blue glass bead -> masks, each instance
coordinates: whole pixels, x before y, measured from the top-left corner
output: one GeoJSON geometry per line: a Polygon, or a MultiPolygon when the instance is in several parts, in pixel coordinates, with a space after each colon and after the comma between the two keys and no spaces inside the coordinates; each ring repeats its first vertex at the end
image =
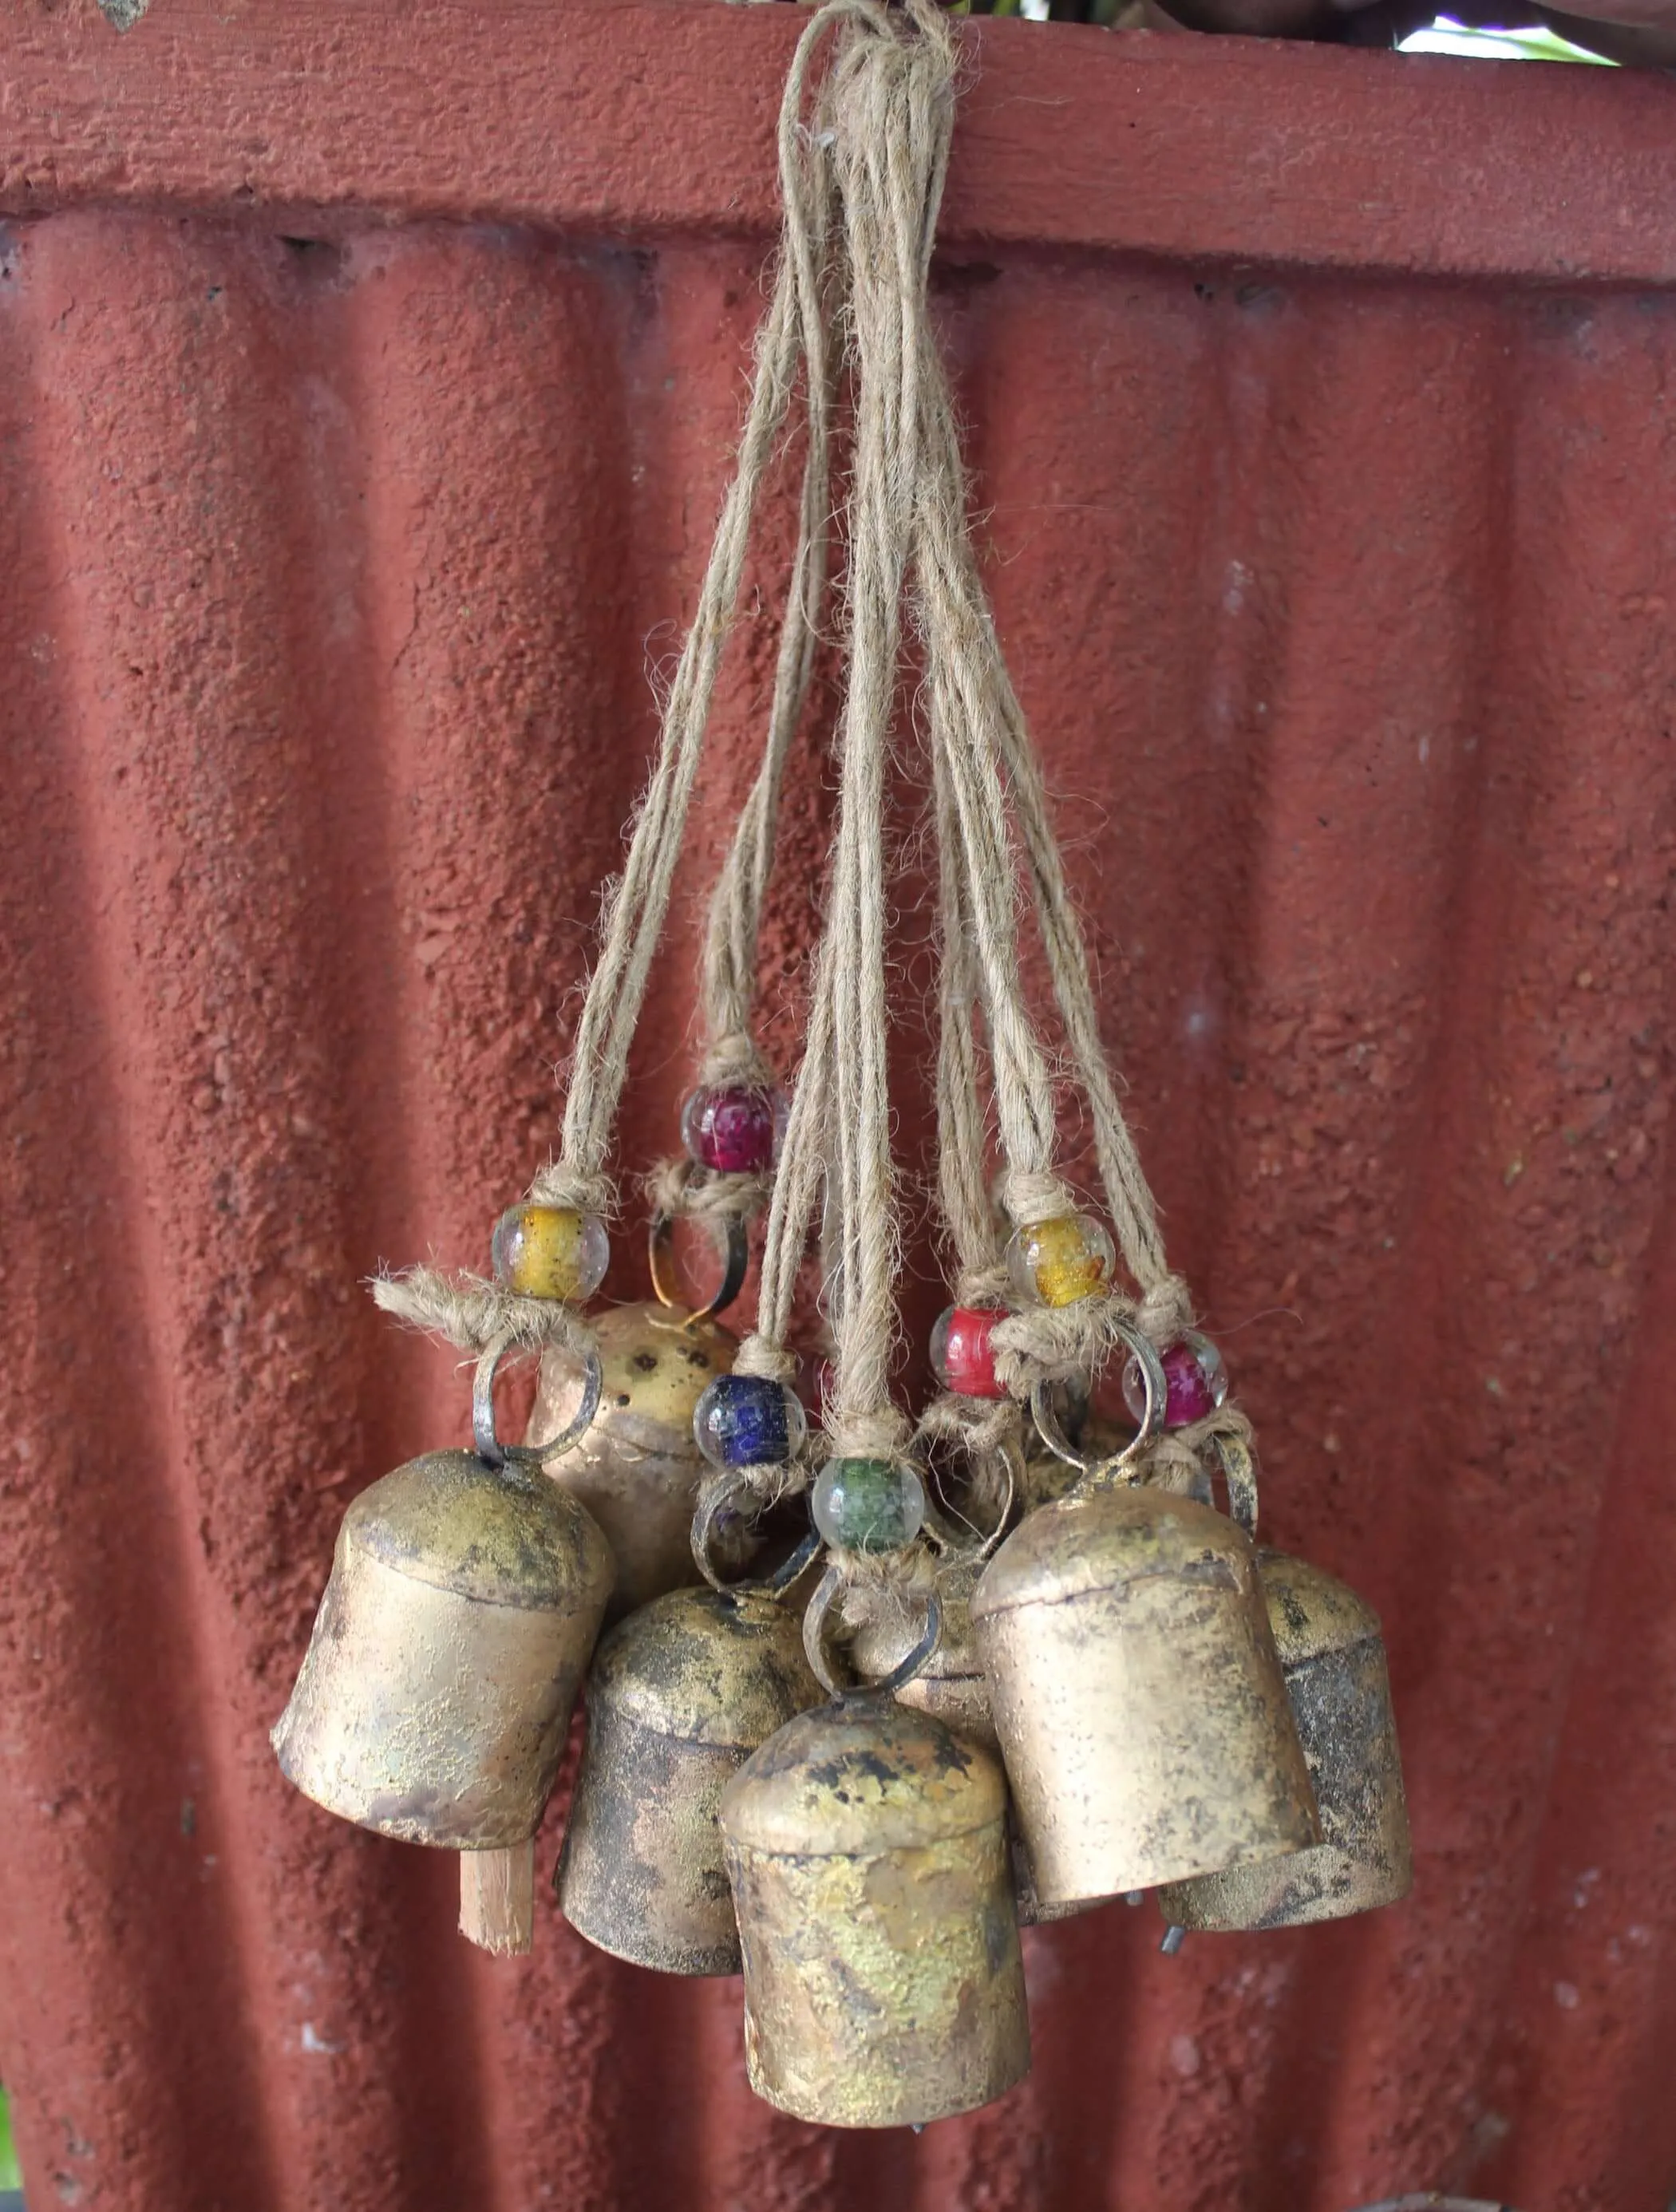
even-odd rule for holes
{"type": "Polygon", "coordinates": [[[701,1395],[694,1413],[694,1436],[699,1449],[712,1463],[721,1468],[784,1463],[794,1457],[805,1441],[806,1421],[803,1408],[794,1394],[777,1381],[727,1373],[716,1377],[701,1395]]]}

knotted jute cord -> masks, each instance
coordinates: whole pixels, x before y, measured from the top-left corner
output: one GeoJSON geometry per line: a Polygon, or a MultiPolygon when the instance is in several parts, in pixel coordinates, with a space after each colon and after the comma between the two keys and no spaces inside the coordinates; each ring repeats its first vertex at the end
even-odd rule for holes
{"type": "MultiPolygon", "coordinates": [[[[531,1200],[612,1216],[617,1193],[605,1168],[632,1040],[669,902],[724,647],[735,618],[756,505],[810,344],[808,436],[799,539],[771,714],[768,755],[742,821],[716,903],[727,908],[719,957],[714,923],[705,976],[711,1081],[763,1066],[749,1034],[749,980],[771,856],[780,770],[806,695],[825,558],[827,369],[819,292],[830,190],[823,149],[801,129],[800,116],[814,44],[805,38],[797,51],[782,101],[777,145],[786,215],[770,304],[759,330],[746,419],[692,622],[664,710],[654,766],[635,819],[622,872],[603,901],[600,951],[585,996],[573,1058],[558,1158],[533,1179],[531,1200]]],[[[585,1324],[562,1302],[518,1297],[491,1280],[422,1266],[373,1279],[374,1300],[395,1317],[470,1352],[501,1338],[531,1351],[552,1343],[580,1353],[591,1341],[585,1324]]],[[[680,1173],[664,1176],[654,1196],[678,1212],[742,1212],[761,1203],[759,1178],[714,1178],[707,1190],[680,1173]]]]}

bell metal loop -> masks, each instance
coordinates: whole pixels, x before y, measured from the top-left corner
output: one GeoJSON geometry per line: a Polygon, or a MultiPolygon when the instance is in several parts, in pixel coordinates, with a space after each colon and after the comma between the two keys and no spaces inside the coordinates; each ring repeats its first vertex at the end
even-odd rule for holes
{"type": "Polygon", "coordinates": [[[868,1697],[891,1698],[914,1681],[924,1671],[938,1648],[943,1629],[943,1606],[934,1584],[927,1593],[926,1619],[920,1636],[894,1668],[879,1680],[841,1686],[833,1674],[827,1649],[827,1631],[833,1605],[844,1586],[844,1577],[835,1565],[828,1568],[808,1605],[803,1621],[803,1642],[810,1668],[833,1699],[868,1697]]]}
{"type": "Polygon", "coordinates": [[[676,1272],[673,1247],[675,1217],[665,1212],[654,1212],[648,1222],[648,1268],[654,1295],[662,1306],[686,1314],[687,1326],[696,1326],[715,1318],[737,1299],[749,1270],[750,1255],[748,1234],[743,1217],[730,1213],[723,1218],[725,1236],[720,1279],[711,1299],[695,1311],[687,1313],[676,1272]]]}
{"type": "Polygon", "coordinates": [[[483,1349],[474,1376],[472,1402],[473,1443],[479,1457],[491,1468],[543,1468],[571,1449],[591,1427],[601,1401],[603,1375],[599,1356],[591,1346],[581,1357],[584,1379],[580,1397],[573,1418],[559,1433],[537,1446],[504,1443],[496,1435],[493,1388],[499,1364],[516,1341],[511,1333],[502,1333],[483,1349]]]}

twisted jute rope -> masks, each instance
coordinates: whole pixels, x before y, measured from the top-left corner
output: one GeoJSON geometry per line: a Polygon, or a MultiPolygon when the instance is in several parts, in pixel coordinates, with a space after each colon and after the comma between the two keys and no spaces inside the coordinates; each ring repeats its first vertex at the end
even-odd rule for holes
{"type": "MultiPolygon", "coordinates": [[[[788,1382],[796,1364],[786,1346],[794,1286],[817,1199],[823,1199],[823,1242],[829,1270],[828,1320],[834,1347],[823,1446],[837,1456],[896,1460],[905,1453],[910,1426],[890,1400],[889,1368],[896,1332],[895,1285],[900,1261],[886,1066],[884,780],[902,650],[902,615],[922,417],[917,386],[925,356],[913,327],[920,314],[953,117],[953,56],[946,27],[928,6],[895,20],[869,0],[829,0],[805,30],[803,53],[836,27],[842,34],[820,94],[814,134],[829,150],[838,201],[833,290],[841,293],[854,422],[846,518],[847,559],[841,623],[846,681],[838,732],[839,805],[825,925],[814,963],[808,1031],[768,1215],[756,1330],[741,1345],[733,1371],[788,1382]]],[[[892,1570],[858,1554],[836,1554],[833,1563],[848,1583],[917,1572],[917,1554],[892,1570]]],[[[806,1470],[744,1469],[743,1482],[763,1497],[806,1477],[806,1470]]]]}
{"type": "MultiPolygon", "coordinates": [[[[707,1080],[767,1073],[750,1030],[757,930],[771,863],[780,775],[808,688],[825,566],[829,376],[820,295],[832,185],[824,148],[799,123],[814,43],[806,37],[799,46],[782,102],[777,146],[786,217],[768,307],[759,330],[746,419],[692,621],[664,709],[655,762],[636,815],[622,872],[603,900],[600,952],[586,993],[574,1047],[558,1158],[533,1179],[530,1200],[612,1216],[617,1192],[605,1168],[632,1041],[669,903],[724,647],[735,619],[755,508],[806,357],[809,426],[799,534],[764,758],[714,899],[704,975],[707,1080]]],[[[375,1301],[395,1317],[471,1352],[500,1338],[526,1351],[553,1343],[581,1353],[592,1341],[586,1324],[561,1302],[520,1297],[492,1281],[422,1265],[373,1280],[375,1301]]],[[[676,1169],[655,1183],[653,1201],[687,1213],[746,1213],[760,1206],[763,1183],[756,1177],[695,1178],[676,1169]]]]}

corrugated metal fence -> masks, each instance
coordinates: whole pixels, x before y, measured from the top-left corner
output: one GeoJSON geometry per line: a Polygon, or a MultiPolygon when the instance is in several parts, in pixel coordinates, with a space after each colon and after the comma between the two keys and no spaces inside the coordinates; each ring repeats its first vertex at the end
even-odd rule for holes
{"type": "MultiPolygon", "coordinates": [[[[346,1499],[422,1442],[463,1434],[461,1385],[441,1355],[392,1337],[356,1286],[380,1258],[478,1259],[486,1220],[545,1150],[589,928],[653,727],[647,678],[689,607],[732,437],[772,204],[768,138],[792,11],[572,0],[388,9],[162,1],[133,36],[15,0],[0,28],[0,1075],[4,1296],[0,2072],[15,2100],[32,2205],[226,2212],[692,2206],[698,2212],[1323,2212],[1424,2187],[1501,2193],[1528,2212],[1660,2212],[1676,2189],[1676,1245],[1667,1202],[1676,578],[1676,85],[1658,80],[993,24],[976,34],[937,294],[969,417],[1001,629],[1045,753],[1169,1226],[1260,1425],[1272,1531],[1363,1588],[1388,1620],[1417,1831],[1414,1899],[1372,1922],[1156,1954],[1157,1923],[1120,1909],[1030,1938],[1037,2067],[1000,2106],[920,2137],[827,2135],[776,2118],[743,2089],[734,1985],[661,1983],[591,1953],[549,1911],[528,1964],[471,1956],[452,1933],[453,1862],[353,1834],[286,1790],[267,1750],[346,1499]]],[[[760,726],[782,537],[771,532],[703,794],[700,861],[714,862],[760,726]]],[[[684,1085],[695,866],[638,1071],[628,1160],[663,1148],[684,1085]]],[[[829,805],[813,768],[798,779],[768,951],[786,1052],[829,805]]],[[[904,1080],[923,1086],[926,933],[904,908],[904,1080]]]]}

